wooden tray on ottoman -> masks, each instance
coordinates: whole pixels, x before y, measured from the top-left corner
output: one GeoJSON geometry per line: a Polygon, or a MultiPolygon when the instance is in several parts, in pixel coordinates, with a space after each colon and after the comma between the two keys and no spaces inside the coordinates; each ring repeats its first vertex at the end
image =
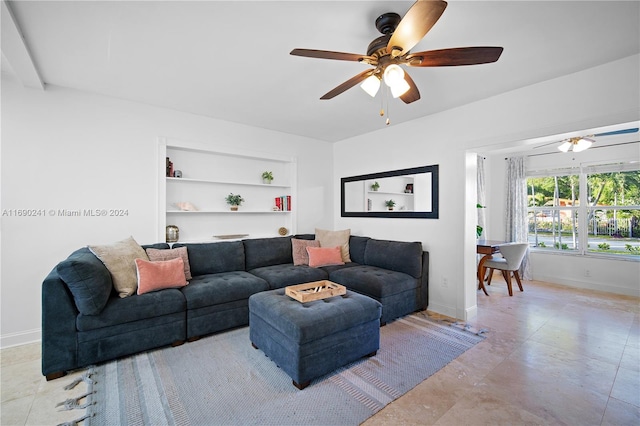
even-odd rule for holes
{"type": "Polygon", "coordinates": [[[302,303],[313,301],[346,294],[346,287],[336,283],[326,280],[322,280],[286,287],[285,290],[285,294],[302,303]]]}

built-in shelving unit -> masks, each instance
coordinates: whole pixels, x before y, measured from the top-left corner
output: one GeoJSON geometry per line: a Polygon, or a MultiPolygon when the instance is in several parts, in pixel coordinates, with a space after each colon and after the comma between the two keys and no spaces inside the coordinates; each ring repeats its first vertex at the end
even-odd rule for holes
{"type": "Polygon", "coordinates": [[[296,161],[294,157],[279,156],[263,153],[214,148],[201,144],[171,139],[160,138],[158,145],[158,236],[161,241],[165,240],[166,225],[174,225],[179,228],[180,242],[203,242],[224,240],[213,236],[230,235],[247,235],[245,239],[283,235],[278,232],[285,227],[287,234],[295,233],[296,215],[296,161]],[[229,193],[240,194],[245,200],[237,211],[232,211],[224,199],[229,193]],[[172,162],[174,171],[179,170],[183,177],[167,177],[166,157],[172,162]],[[275,210],[276,198],[289,197],[288,209],[275,210]],[[271,171],[275,177],[272,183],[264,183],[261,176],[264,171],[271,171]],[[177,203],[189,203],[198,210],[183,210],[177,203]]]}

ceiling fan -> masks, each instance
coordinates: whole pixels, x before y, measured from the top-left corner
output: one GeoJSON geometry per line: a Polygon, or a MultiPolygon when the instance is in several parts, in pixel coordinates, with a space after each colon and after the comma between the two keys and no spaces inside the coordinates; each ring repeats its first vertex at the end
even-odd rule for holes
{"type": "Polygon", "coordinates": [[[291,55],[324,59],[354,61],[368,64],[374,67],[360,73],[326,93],[319,99],[331,99],[361,82],[364,90],[372,96],[376,96],[382,80],[389,87],[393,97],[398,97],[407,104],[420,100],[420,93],[414,81],[400,66],[421,67],[453,66],[483,64],[497,61],[503,51],[503,47],[470,47],[452,48],[411,53],[410,51],[431,29],[442,15],[448,3],[444,1],[417,0],[402,18],[396,13],[391,12],[380,15],[375,22],[376,27],[383,35],[375,39],[369,44],[366,55],[311,49],[292,49],[291,55]]]}
{"type": "MultiPolygon", "coordinates": [[[[582,137],[574,137],[562,140],[560,145],[558,146],[558,150],[566,153],[568,151],[579,152],[583,151],[591,147],[591,145],[595,142],[594,137],[610,136],[614,135],[634,133],[638,131],[638,128],[629,128],[631,129],[626,129],[590,135],[582,137]]],[[[550,144],[546,144],[539,147],[545,146],[550,144]]],[[[551,144],[557,143],[556,141],[551,144]]]]}

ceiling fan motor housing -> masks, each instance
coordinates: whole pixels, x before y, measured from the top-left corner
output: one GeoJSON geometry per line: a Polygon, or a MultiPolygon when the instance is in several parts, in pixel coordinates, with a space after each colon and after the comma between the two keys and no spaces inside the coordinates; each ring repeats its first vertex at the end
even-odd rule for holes
{"type": "Polygon", "coordinates": [[[394,32],[401,20],[401,18],[399,14],[393,12],[389,12],[379,16],[375,22],[376,27],[380,33],[385,34],[390,34],[394,32]]]}

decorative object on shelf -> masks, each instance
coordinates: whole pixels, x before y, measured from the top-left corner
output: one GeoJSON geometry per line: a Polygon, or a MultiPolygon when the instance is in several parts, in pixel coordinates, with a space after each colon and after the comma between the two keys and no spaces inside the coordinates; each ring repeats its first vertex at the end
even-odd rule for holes
{"type": "Polygon", "coordinates": [[[182,171],[180,170],[175,170],[173,173],[173,177],[178,178],[182,178],[182,171]]]}
{"type": "Polygon", "coordinates": [[[278,231],[278,234],[282,236],[286,236],[288,233],[289,232],[287,228],[285,227],[280,227],[278,231]]]}
{"type": "Polygon", "coordinates": [[[378,191],[378,190],[380,186],[378,182],[376,181],[371,185],[371,189],[374,191],[378,191]]]}
{"type": "Polygon", "coordinates": [[[173,225],[167,225],[166,228],[166,242],[169,243],[177,242],[179,239],[179,229],[177,226],[173,225]]]}
{"type": "Polygon", "coordinates": [[[241,205],[241,203],[245,201],[240,194],[236,195],[232,193],[230,193],[225,199],[227,203],[231,206],[231,210],[233,211],[237,211],[239,206],[241,205]]]}
{"type": "Polygon", "coordinates": [[[189,202],[178,202],[173,204],[180,210],[183,211],[198,211],[198,208],[191,203],[189,202]]]}
{"type": "Polygon", "coordinates": [[[166,157],[166,177],[173,177],[173,162],[170,161],[170,157],[166,157]]]}
{"type": "Polygon", "coordinates": [[[385,204],[388,208],[388,210],[393,210],[396,203],[393,199],[389,199],[391,200],[385,200],[385,204]]]}
{"type": "Polygon", "coordinates": [[[272,208],[272,211],[281,211],[281,208],[276,205],[275,204],[272,208]]]}
{"type": "Polygon", "coordinates": [[[413,193],[413,183],[408,183],[405,188],[405,193],[413,193]]]}
{"type": "Polygon", "coordinates": [[[225,240],[230,239],[240,239],[248,236],[250,234],[225,234],[223,235],[214,235],[214,238],[223,239],[225,240]]]}
{"type": "Polygon", "coordinates": [[[271,184],[272,180],[274,179],[273,174],[271,171],[264,171],[262,174],[262,178],[264,183],[269,184],[271,184]]]}

